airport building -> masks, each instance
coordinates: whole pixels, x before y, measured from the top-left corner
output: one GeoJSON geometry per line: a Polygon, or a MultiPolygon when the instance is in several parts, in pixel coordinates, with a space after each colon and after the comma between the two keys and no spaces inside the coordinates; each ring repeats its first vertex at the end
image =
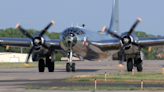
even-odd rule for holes
{"type": "MultiPolygon", "coordinates": [[[[25,62],[27,57],[28,53],[18,53],[6,52],[2,53],[1,51],[0,56],[0,62],[25,62]]],[[[30,56],[29,61],[30,62],[32,62],[32,58],[30,56]]]]}

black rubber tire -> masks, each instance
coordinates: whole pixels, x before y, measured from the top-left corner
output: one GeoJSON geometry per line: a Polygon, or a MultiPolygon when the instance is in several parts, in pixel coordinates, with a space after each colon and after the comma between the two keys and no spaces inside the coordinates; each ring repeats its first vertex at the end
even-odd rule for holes
{"type": "Polygon", "coordinates": [[[51,62],[51,58],[48,62],[48,71],[50,72],[54,72],[54,62],[51,62]]]}
{"type": "Polygon", "coordinates": [[[75,67],[75,63],[72,63],[72,72],[75,72],[76,71],[75,67]]]}
{"type": "Polygon", "coordinates": [[[127,62],[127,71],[130,72],[131,72],[133,67],[133,63],[132,58],[129,58],[127,62]]]}
{"type": "Polygon", "coordinates": [[[43,59],[40,59],[38,63],[38,68],[39,72],[44,72],[45,68],[44,61],[43,59]]]}
{"type": "Polygon", "coordinates": [[[70,72],[70,63],[67,63],[66,66],[66,71],[69,72],[70,72]]]}
{"type": "Polygon", "coordinates": [[[142,66],[142,62],[141,58],[138,58],[137,61],[137,70],[138,72],[142,72],[143,68],[142,66]]]}

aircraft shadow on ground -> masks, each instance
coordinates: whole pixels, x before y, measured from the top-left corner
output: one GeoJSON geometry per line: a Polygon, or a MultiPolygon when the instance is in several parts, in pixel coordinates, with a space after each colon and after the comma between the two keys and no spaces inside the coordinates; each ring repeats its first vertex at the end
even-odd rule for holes
{"type": "MultiPolygon", "coordinates": [[[[76,69],[75,73],[76,72],[95,72],[99,70],[100,69],[76,69]]],[[[61,69],[58,71],[54,71],[57,72],[66,72],[66,70],[65,69],[61,69]]],[[[70,72],[72,71],[71,69],[70,72]]]]}
{"type": "Polygon", "coordinates": [[[28,71],[0,71],[0,73],[38,73],[38,71],[34,72],[28,71]]]}
{"type": "MultiPolygon", "coordinates": [[[[38,73],[38,71],[0,71],[0,73],[38,73]]],[[[76,72],[95,72],[99,70],[100,69],[76,69],[76,72]]],[[[66,72],[66,70],[64,69],[59,69],[61,70],[54,71],[54,73],[57,72],[66,72]]],[[[46,69],[45,72],[48,72],[46,69]]],[[[72,72],[72,70],[69,71],[72,72]]],[[[53,73],[53,72],[52,71],[52,73],[53,73]]]]}

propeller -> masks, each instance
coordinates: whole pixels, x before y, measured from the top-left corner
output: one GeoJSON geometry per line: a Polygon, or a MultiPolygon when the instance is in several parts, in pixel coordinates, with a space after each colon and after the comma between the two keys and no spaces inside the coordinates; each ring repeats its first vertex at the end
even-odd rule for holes
{"type": "Polygon", "coordinates": [[[130,36],[132,32],[133,32],[135,27],[137,26],[140,21],[142,21],[141,17],[140,19],[139,17],[130,29],[127,35],[123,38],[115,33],[111,31],[108,31],[108,33],[115,37],[123,42],[123,46],[121,47],[120,51],[122,59],[121,60],[119,63],[122,64],[124,63],[122,62],[124,59],[124,50],[127,45],[132,44],[139,47],[143,47],[141,46],[137,43],[133,42],[131,42],[130,36]]]}
{"type": "Polygon", "coordinates": [[[43,46],[44,48],[49,49],[45,44],[41,43],[41,38],[52,24],[56,23],[52,20],[44,29],[45,30],[42,30],[39,36],[40,37],[35,38],[33,37],[26,31],[21,27],[19,23],[16,25],[16,28],[19,28],[22,32],[22,33],[32,40],[33,44],[28,54],[26,61],[24,65],[26,66],[30,66],[28,65],[29,61],[28,63],[29,58],[33,51],[36,45],[37,47],[38,44],[43,46]]]}

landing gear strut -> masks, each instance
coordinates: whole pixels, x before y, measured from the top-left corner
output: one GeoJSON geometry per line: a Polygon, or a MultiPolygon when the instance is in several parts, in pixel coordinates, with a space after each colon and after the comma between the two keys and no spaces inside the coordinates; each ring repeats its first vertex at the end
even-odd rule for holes
{"type": "Polygon", "coordinates": [[[72,72],[75,72],[76,71],[75,67],[75,63],[72,63],[72,49],[70,49],[70,52],[68,54],[68,63],[66,65],[66,71],[69,72],[70,72],[70,71],[72,67],[72,72]]]}

